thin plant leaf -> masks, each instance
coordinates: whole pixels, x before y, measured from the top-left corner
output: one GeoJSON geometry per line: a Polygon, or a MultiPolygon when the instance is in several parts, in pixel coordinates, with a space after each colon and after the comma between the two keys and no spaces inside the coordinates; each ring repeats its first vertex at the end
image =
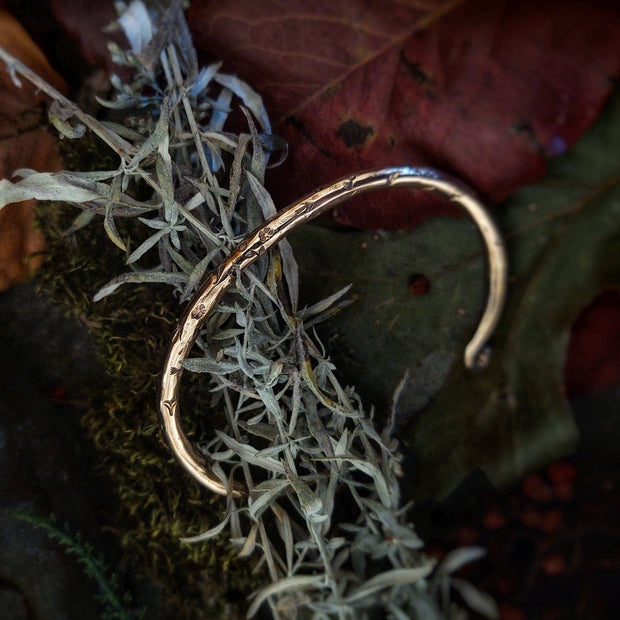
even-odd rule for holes
{"type": "Polygon", "coordinates": [[[453,578],[450,583],[458,592],[470,609],[490,620],[496,620],[499,616],[499,609],[495,600],[488,594],[479,590],[469,582],[465,580],[457,578],[453,578]]]}
{"type": "Polygon", "coordinates": [[[131,253],[127,259],[127,264],[131,264],[137,262],[146,252],[157,244],[168,232],[167,230],[160,230],[154,234],[146,240],[131,253]]]}
{"type": "Polygon", "coordinates": [[[263,602],[269,597],[281,594],[289,590],[303,590],[309,588],[316,588],[321,587],[323,580],[322,576],[303,575],[284,578],[260,591],[256,596],[249,608],[246,617],[251,618],[255,616],[263,602]]]}
{"type": "Polygon", "coordinates": [[[214,538],[220,535],[224,530],[228,524],[230,517],[230,513],[227,513],[223,520],[219,524],[212,528],[202,533],[195,536],[189,537],[184,537],[180,538],[180,541],[185,543],[192,544],[203,542],[210,539],[214,538]]]}
{"type": "Polygon", "coordinates": [[[482,547],[471,546],[473,547],[463,547],[452,550],[445,555],[439,567],[440,572],[450,574],[457,571],[464,566],[481,558],[486,554],[486,550],[482,547]]]}
{"type": "Polygon", "coordinates": [[[235,76],[227,74],[217,73],[213,79],[223,86],[227,88],[240,98],[248,109],[250,109],[254,115],[259,121],[264,132],[270,134],[271,132],[271,125],[263,103],[262,97],[247,84],[235,76]]]}
{"type": "Polygon", "coordinates": [[[93,300],[95,302],[99,301],[112,293],[122,285],[130,283],[138,284],[155,283],[163,283],[175,286],[179,286],[185,282],[185,277],[177,274],[160,272],[139,272],[124,274],[115,278],[103,287],[94,295],[93,300]]]}
{"type": "Polygon", "coordinates": [[[0,208],[12,203],[20,202],[31,199],[77,203],[82,203],[103,198],[102,196],[88,189],[74,185],[71,181],[57,174],[51,173],[34,173],[16,183],[14,183],[7,179],[0,180],[0,208]]]}
{"type": "Polygon", "coordinates": [[[369,596],[373,595],[378,591],[397,586],[410,585],[428,577],[433,569],[433,564],[429,562],[429,564],[414,568],[406,568],[394,569],[381,573],[370,579],[365,583],[354,590],[346,599],[346,603],[352,603],[369,596]]]}

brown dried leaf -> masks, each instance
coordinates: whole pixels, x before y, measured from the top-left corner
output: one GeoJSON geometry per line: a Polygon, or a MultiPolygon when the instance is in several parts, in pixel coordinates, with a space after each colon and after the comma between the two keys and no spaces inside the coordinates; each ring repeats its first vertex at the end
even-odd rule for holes
{"type": "MultiPolygon", "coordinates": [[[[15,169],[27,167],[42,171],[56,171],[62,167],[56,139],[42,128],[41,123],[45,117],[44,96],[28,84],[22,83],[21,89],[15,84],[3,66],[0,75],[0,178],[9,177],[15,169]]],[[[44,261],[41,253],[45,248],[45,241],[41,231],[34,227],[34,201],[27,201],[8,206],[0,210],[0,292],[24,280],[44,261]]],[[[0,45],[61,91],[67,90],[64,81],[51,67],[41,51],[17,21],[8,12],[0,11],[0,45]]]]}

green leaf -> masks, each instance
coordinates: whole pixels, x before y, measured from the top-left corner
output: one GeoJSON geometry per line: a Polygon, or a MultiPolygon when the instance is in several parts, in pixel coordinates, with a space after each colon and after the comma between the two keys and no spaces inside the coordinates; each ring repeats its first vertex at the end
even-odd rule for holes
{"type": "Polygon", "coordinates": [[[417,411],[426,405],[439,389],[454,363],[460,357],[469,336],[473,332],[484,297],[484,266],[474,225],[468,220],[443,219],[431,221],[412,231],[383,232],[361,231],[345,233],[313,227],[304,227],[290,236],[300,270],[301,302],[309,305],[352,284],[347,296],[356,298],[353,303],[319,326],[318,330],[344,380],[356,386],[364,398],[366,408],[373,402],[384,415],[389,411],[394,391],[406,369],[410,368],[410,379],[399,397],[399,411],[417,411]],[[424,275],[432,283],[429,295],[414,296],[408,286],[415,273],[424,275]]]}
{"type": "Polygon", "coordinates": [[[483,249],[469,219],[435,219],[413,230],[390,233],[365,231],[344,233],[307,227],[291,237],[301,271],[303,301],[309,302],[352,282],[357,301],[320,329],[341,374],[384,414],[388,412],[390,396],[407,367],[411,375],[399,398],[397,412],[400,431],[396,434],[420,464],[409,483],[418,495],[440,495],[449,491],[469,472],[480,467],[497,485],[514,481],[529,471],[571,450],[578,432],[563,390],[563,371],[571,325],[585,306],[604,288],[620,284],[620,97],[615,97],[595,127],[567,154],[551,163],[549,175],[536,186],[523,188],[498,210],[499,223],[508,244],[510,267],[509,297],[499,328],[491,343],[491,360],[486,370],[466,371],[460,358],[484,307],[486,286],[483,249]],[[431,286],[424,295],[424,288],[414,286],[423,276],[431,286]]]}

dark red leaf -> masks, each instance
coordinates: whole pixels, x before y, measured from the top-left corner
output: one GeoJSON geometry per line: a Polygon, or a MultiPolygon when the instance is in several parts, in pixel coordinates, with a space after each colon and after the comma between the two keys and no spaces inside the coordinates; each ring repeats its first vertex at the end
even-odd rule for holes
{"type": "MultiPolygon", "coordinates": [[[[124,36],[121,32],[103,32],[105,28],[119,16],[111,0],[51,0],[51,6],[54,16],[76,42],[85,60],[93,65],[104,68],[109,73],[119,72],[119,67],[112,62],[107,46],[109,41],[115,41],[122,47],[126,47],[127,43],[124,36]]],[[[125,69],[122,74],[126,74],[125,69]]]]}
{"type": "MultiPolygon", "coordinates": [[[[290,160],[271,174],[271,188],[280,206],[341,175],[363,168],[399,164],[431,164],[452,171],[478,189],[488,201],[500,202],[520,185],[535,181],[545,173],[547,158],[561,153],[591,125],[611,91],[611,81],[620,71],[620,15],[618,7],[600,2],[477,0],[469,2],[405,2],[401,0],[290,0],[285,3],[278,0],[194,0],[187,17],[202,56],[225,59],[224,69],[236,72],[262,92],[276,128],[290,143],[290,160]]],[[[424,212],[437,212],[437,203],[427,197],[414,202],[404,193],[388,193],[381,199],[361,197],[337,212],[339,222],[360,227],[400,228],[417,224],[424,212]]]]}
{"type": "MultiPolygon", "coordinates": [[[[278,0],[194,0],[187,17],[202,59],[225,59],[225,70],[236,72],[263,94],[276,131],[289,141],[291,155],[285,165],[271,172],[270,188],[280,206],[335,178],[361,168],[398,164],[433,165],[452,171],[478,189],[486,200],[499,203],[519,186],[536,181],[545,173],[547,158],[563,153],[596,119],[620,70],[620,6],[610,1],[524,0],[419,1],[393,0],[290,0],[284,4],[278,0]]],[[[381,197],[359,197],[334,214],[340,223],[367,228],[397,228],[413,226],[430,214],[458,212],[432,196],[393,191],[381,197]]],[[[86,59],[113,71],[102,29],[115,17],[112,0],[51,0],[55,16],[75,38],[86,59]]]]}
{"type": "Polygon", "coordinates": [[[603,293],[585,310],[574,324],[568,351],[565,369],[565,384],[569,397],[574,398],[608,387],[620,384],[620,292],[612,290],[603,293]]]}

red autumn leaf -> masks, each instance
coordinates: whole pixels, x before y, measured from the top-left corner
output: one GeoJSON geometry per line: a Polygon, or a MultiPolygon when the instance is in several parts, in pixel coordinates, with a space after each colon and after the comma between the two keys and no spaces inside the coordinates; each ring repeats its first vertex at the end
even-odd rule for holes
{"type": "MultiPolygon", "coordinates": [[[[239,74],[263,95],[276,132],[288,139],[291,154],[284,165],[272,171],[268,181],[277,203],[282,206],[334,178],[364,168],[395,164],[434,165],[455,173],[480,191],[489,202],[500,202],[519,186],[536,181],[545,173],[547,159],[563,152],[594,122],[611,90],[613,78],[620,74],[620,7],[604,0],[586,3],[561,0],[530,2],[526,0],[444,0],[290,0],[284,4],[278,0],[193,0],[187,17],[202,59],[224,59],[224,69],[239,74]]],[[[359,227],[392,229],[413,226],[430,214],[458,212],[435,197],[391,191],[382,198],[360,197],[339,209],[335,216],[341,223],[359,227]]],[[[113,71],[102,30],[115,16],[112,0],[52,0],[53,13],[77,42],[87,60],[113,71]]]]}
{"type": "MultiPolygon", "coordinates": [[[[593,123],[610,92],[612,79],[620,72],[620,11],[607,3],[597,2],[478,0],[439,3],[396,0],[290,0],[284,3],[279,0],[194,0],[187,17],[198,48],[206,56],[225,60],[224,70],[236,72],[262,93],[275,128],[291,145],[288,163],[272,172],[270,188],[280,206],[341,175],[364,168],[398,164],[430,164],[453,172],[479,190],[488,201],[500,202],[521,185],[535,181],[545,173],[547,158],[561,153],[593,123]]],[[[382,198],[360,197],[337,212],[339,222],[360,227],[397,228],[415,225],[425,210],[436,211],[434,200],[414,201],[393,191],[382,198]]]]}
{"type": "MultiPolygon", "coordinates": [[[[31,168],[42,171],[55,171],[62,167],[55,138],[41,127],[41,120],[45,118],[44,97],[22,79],[22,88],[17,88],[2,65],[0,72],[0,178],[9,177],[16,168],[31,168]]],[[[42,233],[34,227],[33,200],[16,204],[9,205],[0,210],[0,291],[24,280],[40,265],[43,259],[40,253],[46,248],[42,233]]],[[[58,89],[65,90],[64,81],[52,69],[43,54],[17,21],[5,11],[0,10],[0,44],[58,89]]]]}

